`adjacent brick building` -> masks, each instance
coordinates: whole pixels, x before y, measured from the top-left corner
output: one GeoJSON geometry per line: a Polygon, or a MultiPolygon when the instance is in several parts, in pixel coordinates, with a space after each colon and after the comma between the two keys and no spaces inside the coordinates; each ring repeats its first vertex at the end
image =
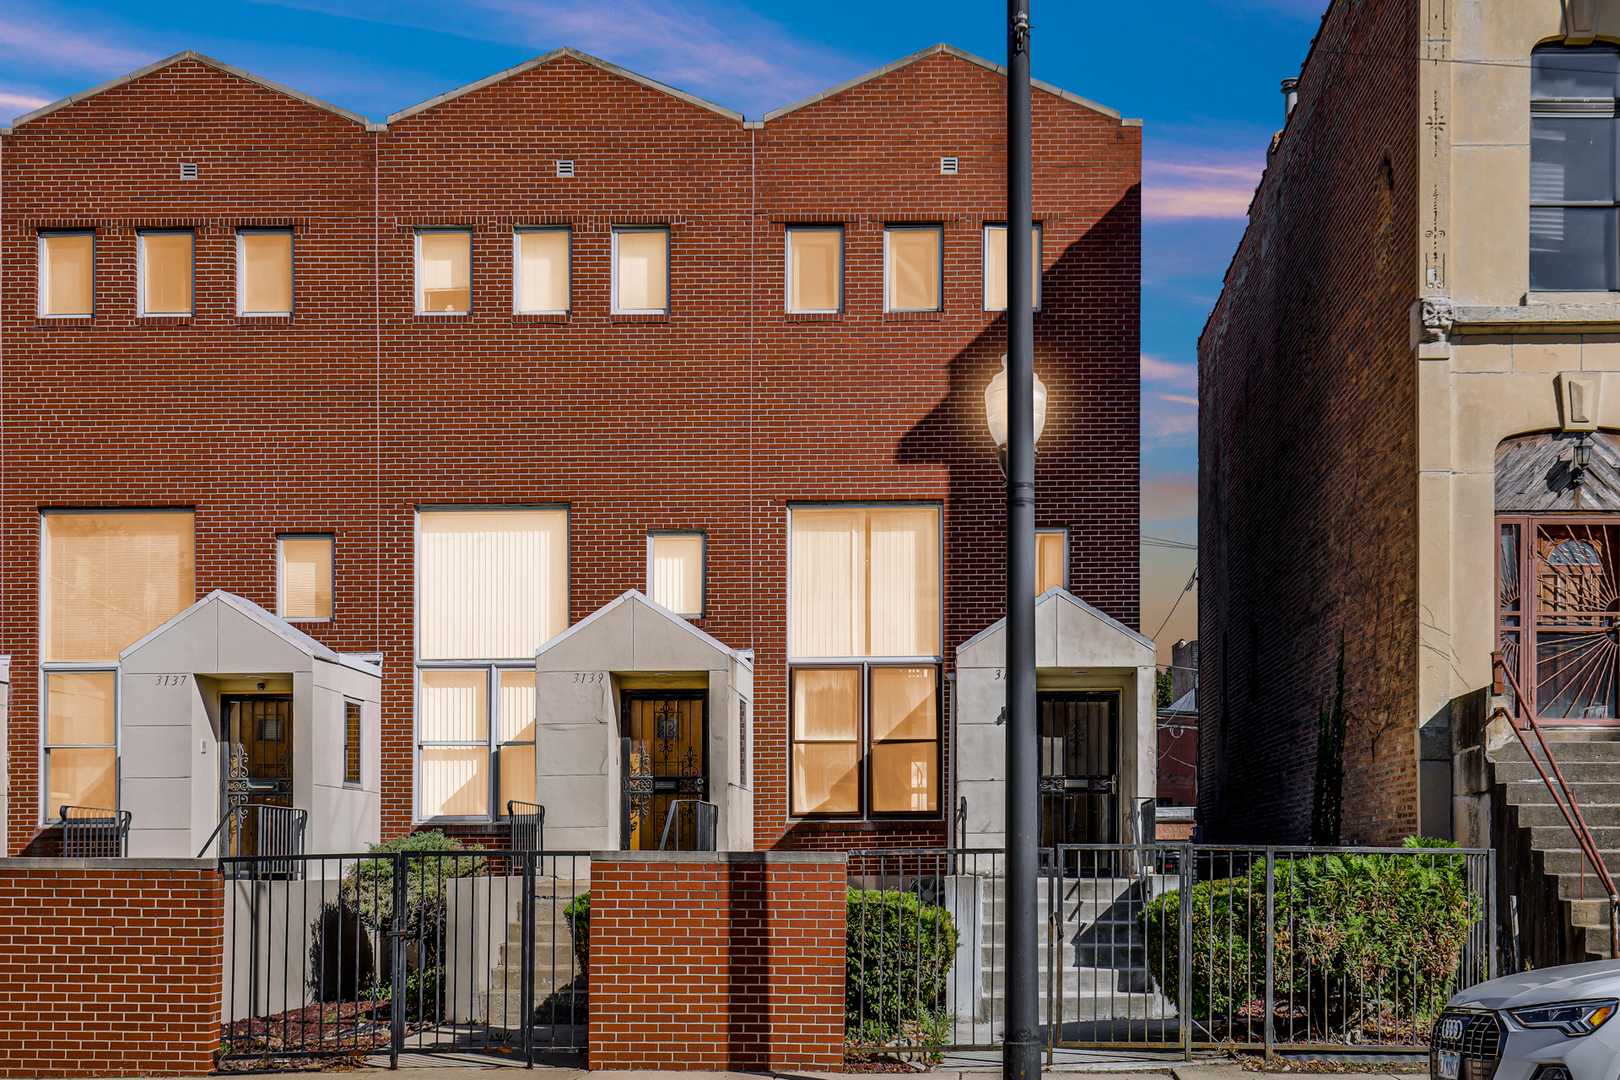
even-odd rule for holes
{"type": "MultiPolygon", "coordinates": [[[[944,841],[952,760],[946,682],[954,647],[1001,616],[1003,495],[981,397],[1005,344],[986,273],[1004,211],[1004,74],[994,65],[941,45],[756,121],[565,48],[375,123],[190,52],[21,118],[0,135],[0,371],[5,407],[0,423],[0,651],[12,657],[6,848],[35,851],[62,801],[135,808],[133,852],[192,854],[219,818],[221,778],[240,765],[271,799],[341,818],[361,840],[427,826],[497,837],[508,799],[539,801],[563,845],[648,844],[647,805],[569,830],[580,778],[547,762],[576,716],[574,699],[533,684],[534,650],[638,589],[664,605],[623,608],[624,619],[686,618],[624,667],[574,663],[572,691],[593,693],[630,743],[599,768],[605,784],[663,769],[652,712],[705,718],[673,739],[690,757],[657,791],[722,802],[730,847],[934,844],[944,841]],[[843,557],[868,614],[827,631],[807,613],[808,679],[850,679],[860,704],[790,738],[790,592],[789,554],[796,512],[804,566],[847,539],[911,584],[890,596],[852,547],[843,557]],[[906,725],[874,733],[884,693],[909,701],[906,725]],[[239,633],[304,659],[275,660],[229,643],[239,633]],[[795,303],[788,266],[833,298],[795,303]],[[720,658],[668,671],[688,645],[720,658]],[[799,803],[789,795],[794,753],[802,756],[799,803]],[[798,226],[803,263],[785,253],[798,226]]],[[[1048,579],[1130,628],[1137,626],[1139,123],[1044,85],[1034,92],[1035,215],[1043,232],[1035,364],[1053,400],[1038,464],[1040,523],[1055,539],[1048,579]]]]}

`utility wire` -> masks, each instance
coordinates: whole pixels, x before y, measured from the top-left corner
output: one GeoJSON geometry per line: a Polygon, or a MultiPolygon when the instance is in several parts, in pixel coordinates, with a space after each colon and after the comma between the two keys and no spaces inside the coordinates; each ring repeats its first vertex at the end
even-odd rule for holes
{"type": "Polygon", "coordinates": [[[1143,546],[1148,546],[1197,551],[1197,545],[1180,541],[1143,534],[1140,538],[1143,546]]]}
{"type": "Polygon", "coordinates": [[[1196,582],[1197,576],[1196,568],[1192,574],[1182,592],[1177,598],[1158,631],[1152,636],[1156,642],[1159,636],[1179,605],[1180,600],[1190,591],[1196,582]]]}

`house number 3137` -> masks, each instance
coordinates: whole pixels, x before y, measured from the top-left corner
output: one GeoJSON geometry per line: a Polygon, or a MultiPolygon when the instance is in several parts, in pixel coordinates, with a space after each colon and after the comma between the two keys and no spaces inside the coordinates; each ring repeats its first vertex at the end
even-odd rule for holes
{"type": "Polygon", "coordinates": [[[172,674],[170,675],[160,675],[156,676],[156,685],[161,686],[180,686],[185,684],[188,676],[183,674],[172,674]]]}

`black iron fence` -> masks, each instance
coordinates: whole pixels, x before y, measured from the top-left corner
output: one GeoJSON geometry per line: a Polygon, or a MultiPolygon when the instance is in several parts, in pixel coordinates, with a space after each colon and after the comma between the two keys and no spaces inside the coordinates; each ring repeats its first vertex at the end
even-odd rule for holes
{"type": "Polygon", "coordinates": [[[225,886],[225,963],[221,1058],[235,1067],[386,1054],[394,1065],[402,1052],[473,1051],[508,1054],[530,1062],[544,1051],[584,1052],[587,1035],[587,989],[580,942],[571,933],[571,915],[582,910],[589,885],[589,856],[583,852],[522,852],[463,850],[221,859],[225,886]]]}
{"type": "Polygon", "coordinates": [[[60,808],[62,824],[62,853],[64,858],[121,858],[127,855],[128,835],[131,823],[131,812],[122,810],[65,805],[60,808]]]}
{"type": "MultiPolygon", "coordinates": [[[[1076,845],[1046,849],[1038,912],[1046,944],[1038,960],[1044,1040],[1052,1048],[1128,1048],[1190,1053],[1207,1048],[1347,1050],[1356,1047],[1425,1050],[1431,1027],[1450,994],[1494,976],[1494,854],[1488,850],[1427,848],[1240,848],[1180,845],[1076,845]]],[[[1005,982],[1005,860],[1000,849],[852,851],[848,923],[847,1047],[858,1054],[991,1048],[1001,1041],[1005,982]]]]}

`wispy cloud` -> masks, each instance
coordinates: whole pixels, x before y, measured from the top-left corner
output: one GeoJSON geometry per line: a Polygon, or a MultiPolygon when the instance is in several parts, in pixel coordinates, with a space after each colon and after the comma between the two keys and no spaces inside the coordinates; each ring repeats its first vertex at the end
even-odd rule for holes
{"type": "Polygon", "coordinates": [[[1197,399],[1186,395],[1149,392],[1141,396],[1141,439],[1145,448],[1191,445],[1195,440],[1197,429],[1197,399]]]}
{"type": "Polygon", "coordinates": [[[14,8],[0,18],[0,63],[14,70],[21,68],[54,71],[125,72],[145,65],[158,57],[152,52],[135,49],[109,34],[64,24],[22,8],[14,8]]]}
{"type": "Polygon", "coordinates": [[[1213,160],[1172,160],[1165,157],[1150,158],[1143,161],[1143,214],[1146,221],[1168,221],[1195,218],[1244,218],[1263,169],[1263,156],[1224,154],[1213,160]]]}
{"type": "Polygon", "coordinates": [[[1157,520],[1171,520],[1195,516],[1197,511],[1196,475],[1192,473],[1161,473],[1144,475],[1141,485],[1141,515],[1144,519],[1157,520]]]}
{"type": "Polygon", "coordinates": [[[10,111],[14,110],[20,113],[26,113],[50,103],[48,99],[12,93],[0,92],[0,110],[10,111]]]}
{"type": "Polygon", "coordinates": [[[1143,353],[1140,359],[1140,376],[1143,382],[1159,383],[1171,387],[1185,389],[1197,389],[1197,367],[1192,364],[1180,364],[1168,361],[1154,355],[1143,353]]]}

